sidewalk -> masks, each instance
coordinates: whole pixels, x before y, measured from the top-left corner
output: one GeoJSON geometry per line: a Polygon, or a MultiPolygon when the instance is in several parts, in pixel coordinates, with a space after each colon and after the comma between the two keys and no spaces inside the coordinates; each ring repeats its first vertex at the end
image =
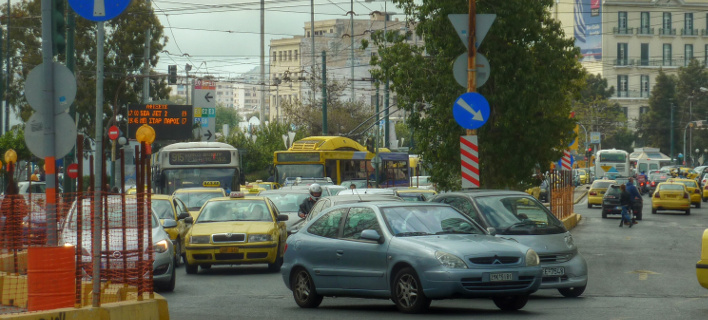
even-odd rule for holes
{"type": "Polygon", "coordinates": [[[587,195],[588,191],[587,186],[590,186],[588,185],[579,185],[581,186],[577,186],[574,191],[574,204],[576,204],[578,203],[587,195]]]}

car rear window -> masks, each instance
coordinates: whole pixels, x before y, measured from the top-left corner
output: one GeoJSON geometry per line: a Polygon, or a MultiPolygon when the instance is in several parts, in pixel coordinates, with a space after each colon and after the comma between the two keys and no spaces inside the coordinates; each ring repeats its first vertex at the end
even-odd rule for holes
{"type": "Polygon", "coordinates": [[[620,187],[617,185],[611,185],[607,190],[606,194],[609,195],[617,195],[621,193],[620,187]]]}
{"type": "Polygon", "coordinates": [[[685,190],[683,189],[685,188],[681,185],[677,184],[664,184],[666,185],[661,185],[659,189],[662,190],[681,191],[685,190]]]}
{"type": "Polygon", "coordinates": [[[607,188],[613,183],[611,182],[601,181],[597,181],[592,184],[591,188],[596,188],[594,189],[601,188],[607,188]]]}

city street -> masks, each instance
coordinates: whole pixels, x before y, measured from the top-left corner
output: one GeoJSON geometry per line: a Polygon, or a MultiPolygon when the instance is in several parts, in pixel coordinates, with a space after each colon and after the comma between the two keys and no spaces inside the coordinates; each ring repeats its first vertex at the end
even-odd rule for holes
{"type": "Polygon", "coordinates": [[[708,290],[701,288],[696,280],[695,265],[700,253],[700,238],[708,223],[708,208],[692,209],[690,217],[679,213],[662,212],[652,215],[650,197],[644,196],[644,219],[632,228],[618,228],[619,216],[602,219],[599,208],[587,209],[586,197],[575,205],[575,211],[584,217],[572,232],[576,243],[589,264],[590,280],[587,290],[579,299],[564,298],[555,290],[541,290],[532,295],[527,305],[519,312],[505,312],[498,309],[491,300],[454,300],[434,301],[428,314],[417,316],[399,314],[392,301],[344,298],[326,298],[318,309],[301,309],[294,302],[291,293],[284,285],[280,274],[268,273],[265,266],[214,267],[210,270],[201,270],[198,275],[186,275],[183,267],[179,268],[175,292],[162,294],[168,300],[171,319],[207,319],[211,320],[241,318],[272,319],[276,318],[299,319],[372,319],[376,318],[399,319],[414,317],[442,319],[481,316],[487,319],[510,319],[521,318],[544,319],[705,319],[708,315],[708,290]]]}

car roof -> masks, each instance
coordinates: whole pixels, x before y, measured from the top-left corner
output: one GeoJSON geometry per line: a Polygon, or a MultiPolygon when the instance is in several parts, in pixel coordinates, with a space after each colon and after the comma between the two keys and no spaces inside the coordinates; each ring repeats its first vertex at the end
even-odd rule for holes
{"type": "Polygon", "coordinates": [[[289,189],[285,188],[287,189],[280,189],[264,190],[259,192],[258,195],[282,194],[309,194],[309,190],[306,188],[301,188],[289,189]]]}
{"type": "Polygon", "coordinates": [[[465,195],[473,197],[476,196],[503,195],[518,195],[531,196],[527,193],[522,191],[509,190],[487,189],[469,189],[467,190],[455,191],[451,192],[447,192],[443,195],[465,195]]]}
{"type": "Polygon", "coordinates": [[[151,199],[166,200],[168,200],[172,198],[172,196],[171,195],[157,194],[152,194],[151,197],[151,199]]]}
{"type": "Polygon", "coordinates": [[[431,207],[446,206],[450,205],[436,202],[425,202],[421,201],[417,202],[403,201],[372,201],[363,203],[362,202],[350,203],[341,204],[333,206],[326,210],[330,210],[331,208],[344,207],[356,205],[361,205],[374,206],[380,208],[398,207],[421,206],[431,207]]]}
{"type": "Polygon", "coordinates": [[[223,193],[225,193],[225,192],[222,188],[216,187],[189,187],[187,188],[181,188],[174,191],[174,193],[178,193],[199,192],[208,192],[219,191],[223,193]]]}
{"type": "Polygon", "coordinates": [[[360,202],[364,202],[383,201],[388,200],[399,201],[403,199],[395,195],[391,194],[363,194],[355,195],[351,194],[347,195],[336,195],[332,196],[324,197],[323,198],[331,199],[333,202],[342,201],[360,200],[360,202]]]}

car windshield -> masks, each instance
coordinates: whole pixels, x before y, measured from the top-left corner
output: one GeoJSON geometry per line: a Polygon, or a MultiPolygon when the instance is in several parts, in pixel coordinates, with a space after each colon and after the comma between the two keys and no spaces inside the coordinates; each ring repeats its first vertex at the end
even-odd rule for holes
{"type": "Polygon", "coordinates": [[[281,213],[286,212],[296,212],[299,210],[299,206],[309,195],[309,193],[262,193],[260,194],[270,199],[281,213]]]}
{"type": "Polygon", "coordinates": [[[484,197],[476,197],[475,201],[482,215],[488,222],[490,226],[495,228],[498,234],[517,234],[528,235],[564,233],[566,230],[563,224],[541,204],[531,197],[523,196],[488,196],[484,197]]]}
{"type": "Polygon", "coordinates": [[[225,222],[234,221],[274,221],[272,216],[269,211],[264,200],[257,200],[253,200],[211,201],[205,204],[200,213],[195,223],[225,222]]]}
{"type": "Polygon", "coordinates": [[[224,196],[222,192],[212,191],[214,192],[184,192],[176,193],[174,196],[183,201],[189,210],[197,210],[201,208],[203,204],[207,202],[210,199],[217,197],[222,197],[224,196]]]}
{"type": "Polygon", "coordinates": [[[610,181],[596,181],[592,184],[591,188],[594,189],[605,189],[609,187],[609,186],[614,183],[610,181]]]}
{"type": "Polygon", "coordinates": [[[422,193],[408,192],[400,192],[396,194],[403,199],[405,201],[409,201],[413,202],[418,201],[426,201],[426,194],[422,193]]]}
{"type": "Polygon", "coordinates": [[[697,184],[696,181],[692,180],[682,180],[677,182],[680,183],[684,184],[687,188],[697,188],[697,184]]]}
{"type": "Polygon", "coordinates": [[[458,233],[463,234],[486,234],[465,216],[451,207],[445,206],[398,206],[396,207],[386,207],[381,210],[384,218],[391,232],[396,236],[415,236],[458,233]]]}
{"type": "Polygon", "coordinates": [[[152,207],[159,219],[175,219],[174,215],[170,201],[166,199],[152,199],[151,202],[152,207]]]}

